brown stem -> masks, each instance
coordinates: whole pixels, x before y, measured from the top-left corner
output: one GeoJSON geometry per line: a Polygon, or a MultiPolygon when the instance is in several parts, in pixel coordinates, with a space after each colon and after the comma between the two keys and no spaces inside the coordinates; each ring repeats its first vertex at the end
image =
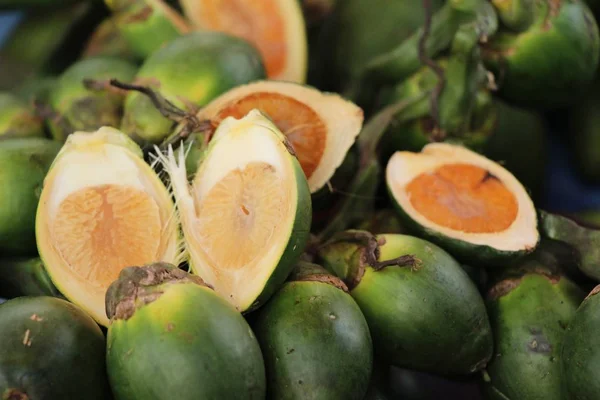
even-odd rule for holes
{"type": "Polygon", "coordinates": [[[425,19],[423,29],[423,33],[418,44],[418,51],[420,62],[432,69],[438,78],[438,82],[431,96],[431,114],[435,124],[432,134],[432,140],[437,141],[444,140],[445,134],[440,128],[439,113],[439,98],[445,86],[445,77],[443,69],[432,59],[427,55],[426,44],[428,38],[430,34],[433,12],[430,0],[422,0],[425,13],[425,19]]]}
{"type": "Polygon", "coordinates": [[[395,258],[387,260],[379,261],[380,253],[380,247],[386,243],[384,238],[378,238],[370,232],[358,230],[350,230],[340,233],[324,245],[329,245],[333,243],[344,242],[356,243],[363,246],[363,251],[364,262],[372,267],[375,271],[379,271],[389,266],[410,267],[413,271],[421,267],[421,261],[413,255],[405,255],[395,258]]]}
{"type": "Polygon", "coordinates": [[[177,131],[177,132],[166,139],[159,147],[163,149],[185,138],[194,133],[210,132],[207,136],[208,141],[215,127],[211,121],[198,119],[195,113],[188,112],[178,107],[159,93],[145,86],[125,83],[119,81],[115,79],[110,79],[110,85],[123,90],[140,92],[148,97],[159,112],[166,118],[182,126],[177,131]]]}
{"type": "Polygon", "coordinates": [[[123,95],[127,93],[127,91],[112,85],[111,84],[110,80],[105,80],[83,79],[83,85],[86,89],[96,91],[106,91],[114,93],[123,95]]]}

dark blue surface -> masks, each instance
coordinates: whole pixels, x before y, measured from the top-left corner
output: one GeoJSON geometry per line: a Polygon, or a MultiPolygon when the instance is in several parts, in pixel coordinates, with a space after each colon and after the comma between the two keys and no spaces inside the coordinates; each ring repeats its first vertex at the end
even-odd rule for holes
{"type": "Polygon", "coordinates": [[[16,12],[4,12],[0,14],[0,44],[2,43],[7,35],[18,23],[21,17],[20,13],[16,12]]]}
{"type": "MultiPolygon", "coordinates": [[[[552,211],[563,212],[576,212],[586,210],[600,209],[600,187],[587,185],[580,180],[573,169],[564,144],[555,136],[551,134],[549,149],[551,163],[548,168],[545,180],[545,194],[540,206],[552,211]]],[[[0,46],[7,35],[17,25],[21,15],[16,12],[5,12],[0,14],[0,46]]]]}

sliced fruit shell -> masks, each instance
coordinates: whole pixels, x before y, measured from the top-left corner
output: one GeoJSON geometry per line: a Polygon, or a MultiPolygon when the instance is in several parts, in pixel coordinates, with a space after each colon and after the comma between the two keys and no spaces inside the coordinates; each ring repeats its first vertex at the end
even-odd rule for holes
{"type": "Polygon", "coordinates": [[[539,241],[536,210],[524,187],[512,174],[498,164],[461,146],[442,143],[426,145],[421,153],[399,152],[394,154],[387,165],[386,178],[388,190],[399,214],[412,231],[441,246],[464,262],[479,266],[505,265],[507,261],[531,252],[535,249],[539,241]]]}
{"type": "Polygon", "coordinates": [[[198,275],[240,311],[249,311],[263,304],[285,280],[303,252],[309,235],[311,219],[311,202],[307,181],[288,141],[275,125],[257,110],[238,120],[232,117],[227,118],[218,126],[190,187],[187,180],[186,161],[182,146],[177,158],[171,149],[168,155],[159,157],[170,180],[180,215],[190,265],[194,273],[198,275]]]}
{"type": "Polygon", "coordinates": [[[341,165],[359,133],[363,122],[363,112],[359,107],[336,94],[323,92],[311,87],[293,83],[273,81],[258,81],[232,89],[212,101],[198,113],[198,119],[208,119],[217,124],[225,118],[230,116],[241,118],[253,109],[257,109],[269,117],[284,135],[292,146],[307,178],[311,193],[317,192],[332,178],[337,168],[341,165]]]}
{"type": "Polygon", "coordinates": [[[256,47],[262,55],[269,79],[304,83],[307,71],[307,42],[304,18],[299,0],[263,0],[259,1],[219,0],[181,0],[180,2],[186,16],[197,28],[224,32],[245,39],[256,47]]]}
{"type": "Polygon", "coordinates": [[[121,269],[134,265],[141,265],[155,261],[178,263],[180,255],[178,221],[173,202],[167,190],[156,174],[143,160],[141,150],[125,135],[113,128],[104,127],[95,132],[77,132],[71,135],[55,160],[45,180],[37,212],[36,235],[39,253],[54,284],[65,297],[85,310],[101,324],[106,326],[109,322],[104,310],[104,297],[107,288],[118,276],[121,269]]]}

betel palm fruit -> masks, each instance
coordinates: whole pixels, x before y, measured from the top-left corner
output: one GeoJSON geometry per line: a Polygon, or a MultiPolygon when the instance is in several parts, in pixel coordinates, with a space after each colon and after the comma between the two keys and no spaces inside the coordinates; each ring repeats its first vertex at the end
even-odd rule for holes
{"type": "Polygon", "coordinates": [[[122,271],[119,277],[110,287],[106,296],[106,307],[111,323],[108,329],[106,358],[109,379],[116,400],[177,399],[181,400],[212,399],[265,399],[265,370],[260,347],[248,323],[230,304],[219,296],[198,277],[187,273],[169,264],[155,263],[142,267],[131,267],[122,271]]]}
{"type": "Polygon", "coordinates": [[[540,232],[544,238],[550,239],[553,241],[557,241],[560,245],[565,246],[570,257],[562,262],[571,263],[567,267],[579,269],[585,275],[597,281],[600,281],[600,230],[585,227],[566,217],[539,210],[540,232]]]}
{"type": "Polygon", "coordinates": [[[56,399],[91,400],[105,400],[110,398],[111,394],[106,372],[105,351],[106,341],[102,332],[94,320],[78,307],[64,300],[50,297],[22,297],[10,300],[0,305],[0,339],[3,345],[0,349],[0,397],[4,400],[56,399]]]}
{"type": "MultiPolygon", "coordinates": [[[[415,32],[423,23],[425,19],[425,11],[422,2],[410,0],[399,0],[392,2],[385,0],[352,0],[352,1],[336,1],[332,16],[325,24],[322,42],[320,48],[321,56],[326,60],[331,60],[330,66],[331,73],[327,73],[329,79],[335,81],[338,89],[346,85],[352,80],[357,79],[369,61],[393,49],[415,32]]],[[[443,2],[439,0],[431,1],[432,10],[436,11],[440,8],[443,2]]]]}
{"type": "Polygon", "coordinates": [[[136,72],[136,67],[131,63],[112,57],[98,57],[79,61],[68,68],[60,77],[49,96],[49,105],[52,111],[48,121],[51,133],[55,140],[65,141],[68,135],[76,131],[93,131],[105,126],[110,126],[118,128],[121,122],[124,94],[115,90],[96,90],[86,86],[85,80],[106,81],[113,78],[131,82],[136,72]]]}
{"type": "Polygon", "coordinates": [[[597,23],[592,13],[582,0],[550,0],[534,1],[527,7],[528,0],[514,0],[508,1],[494,0],[493,3],[502,17],[504,8],[512,6],[519,7],[522,13],[529,16],[519,30],[505,26],[482,47],[482,54],[487,65],[495,74],[500,96],[518,105],[537,108],[554,108],[572,103],[577,97],[576,93],[581,93],[593,79],[598,66],[600,50],[600,41],[597,23]]]}
{"type": "Polygon", "coordinates": [[[600,397],[600,386],[598,376],[598,367],[600,363],[600,344],[596,333],[600,324],[599,312],[600,306],[600,286],[596,286],[589,294],[577,310],[566,332],[562,349],[562,375],[565,398],[576,400],[591,400],[600,397]]]}
{"type": "Polygon", "coordinates": [[[162,0],[105,0],[106,5],[113,11],[113,18],[118,30],[132,51],[140,60],[144,60],[156,51],[178,37],[191,31],[189,24],[175,9],[162,0]]]}
{"type": "Polygon", "coordinates": [[[151,167],[144,162],[140,148],[125,135],[113,128],[104,127],[95,132],[76,132],[69,137],[53,164],[45,180],[37,212],[36,225],[36,235],[39,253],[54,284],[66,298],[80,306],[102,325],[108,325],[108,320],[104,308],[104,297],[107,288],[125,267],[158,261],[177,263],[180,255],[178,221],[174,206],[167,190],[151,167]]]}
{"type": "Polygon", "coordinates": [[[45,296],[62,297],[60,293],[56,288],[49,277],[43,264],[39,257],[13,257],[0,259],[0,297],[7,298],[11,298],[23,296],[45,296]]]}
{"type": "Polygon", "coordinates": [[[498,164],[461,146],[444,143],[433,143],[424,147],[421,153],[396,152],[389,161],[386,170],[386,181],[388,190],[398,212],[406,226],[411,231],[441,246],[463,262],[477,266],[501,266],[534,250],[539,242],[536,211],[528,194],[520,182],[509,172],[498,164]]]}
{"type": "Polygon", "coordinates": [[[253,109],[257,109],[269,117],[278,128],[286,137],[293,149],[307,178],[311,193],[315,193],[324,187],[341,165],[359,133],[363,123],[363,112],[359,107],[336,94],[323,92],[311,87],[289,82],[268,81],[264,80],[233,88],[212,101],[197,114],[199,120],[207,119],[217,126],[224,118],[231,116],[241,118],[253,109]]]}
{"type": "Polygon", "coordinates": [[[397,234],[372,235],[368,232],[351,230],[339,233],[321,246],[317,255],[325,268],[333,272],[345,282],[364,315],[370,328],[376,357],[392,365],[433,373],[453,375],[469,374],[482,369],[492,356],[492,335],[484,303],[476,287],[467,274],[449,254],[435,245],[419,238],[397,234]]]}
{"type": "Polygon", "coordinates": [[[197,29],[223,32],[238,37],[247,41],[257,48],[264,62],[268,79],[304,83],[307,71],[307,44],[305,23],[299,0],[263,0],[259,2],[228,0],[181,0],[180,2],[186,16],[197,29]]]}
{"type": "Polygon", "coordinates": [[[116,18],[112,16],[104,19],[96,28],[87,40],[84,48],[82,52],[82,58],[103,57],[118,57],[124,60],[128,60],[135,63],[138,59],[133,52],[128,42],[118,29],[116,18]]]}
{"type": "Polygon", "coordinates": [[[0,205],[0,252],[3,256],[20,255],[35,255],[36,251],[35,230],[35,215],[38,204],[39,194],[42,187],[44,178],[50,166],[61,147],[61,143],[42,138],[15,138],[0,141],[0,205]]]}
{"type": "Polygon", "coordinates": [[[584,297],[584,292],[575,284],[533,257],[512,270],[508,270],[490,289],[487,296],[487,304],[494,336],[495,345],[494,356],[488,365],[484,377],[484,389],[487,399],[502,400],[506,399],[533,400],[561,400],[563,379],[561,374],[562,346],[567,334],[567,328],[570,324],[580,303],[584,297]]]}
{"type": "Polygon", "coordinates": [[[345,284],[318,265],[303,262],[298,264],[289,279],[264,307],[259,310],[252,325],[264,354],[267,377],[268,398],[283,400],[296,399],[362,400],[369,386],[373,363],[371,335],[364,317],[358,306],[349,294],[345,284]]]}
{"type": "Polygon", "coordinates": [[[33,111],[26,102],[20,99],[15,95],[8,92],[0,92],[0,140],[8,138],[21,137],[40,137],[44,136],[43,122],[42,119],[35,115],[33,111]]]}
{"type": "Polygon", "coordinates": [[[419,96],[423,97],[421,101],[412,106],[414,117],[408,121],[398,121],[390,126],[384,140],[383,158],[387,159],[393,152],[402,150],[419,151],[428,143],[434,141],[458,142],[476,150],[481,150],[485,141],[492,131],[494,115],[488,79],[481,61],[479,45],[483,32],[477,24],[466,24],[459,28],[451,42],[449,55],[433,60],[435,67],[424,66],[391,90],[385,103],[392,104],[419,96]]]}
{"type": "Polygon", "coordinates": [[[249,311],[262,305],[285,280],[303,252],[308,239],[311,221],[311,202],[308,184],[299,162],[287,139],[272,122],[257,110],[252,110],[243,118],[228,117],[220,123],[211,140],[192,182],[188,185],[185,155],[182,146],[176,157],[171,147],[168,154],[159,156],[164,168],[170,179],[180,216],[185,243],[191,269],[240,311],[249,311]]]}
{"type": "MultiPolygon", "coordinates": [[[[193,32],[172,41],[151,55],[142,65],[135,78],[136,83],[144,85],[159,92],[162,96],[178,107],[194,111],[229,89],[255,80],[264,78],[265,74],[263,65],[259,54],[251,45],[240,39],[222,33],[210,32],[193,32]]],[[[121,129],[137,141],[144,142],[159,143],[171,134],[173,122],[162,115],[149,98],[140,93],[132,92],[125,99],[124,114],[121,129]]]]}

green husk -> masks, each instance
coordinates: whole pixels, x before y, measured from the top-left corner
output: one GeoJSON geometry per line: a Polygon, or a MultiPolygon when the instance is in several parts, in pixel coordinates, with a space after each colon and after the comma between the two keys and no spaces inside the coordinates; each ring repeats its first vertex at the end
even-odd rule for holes
{"type": "Polygon", "coordinates": [[[596,286],[590,293],[577,310],[573,319],[569,325],[565,338],[562,350],[562,370],[564,393],[564,399],[575,400],[588,400],[597,399],[600,395],[600,382],[598,375],[600,364],[600,344],[597,333],[600,326],[600,296],[596,295],[600,292],[600,286],[596,286]]]}
{"type": "Polygon", "coordinates": [[[491,132],[491,125],[488,121],[495,115],[490,115],[491,97],[489,93],[487,77],[480,58],[479,45],[482,33],[478,24],[464,24],[458,29],[452,42],[449,55],[434,61],[435,67],[425,66],[406,80],[397,85],[389,95],[387,102],[396,102],[418,94],[428,94],[428,98],[413,106],[417,111],[418,118],[408,122],[395,121],[384,137],[383,155],[384,161],[396,151],[420,151],[423,146],[429,142],[443,140],[461,143],[476,150],[480,150],[491,132]]]}
{"type": "Polygon", "coordinates": [[[17,138],[0,141],[0,195],[0,253],[4,256],[36,255],[35,227],[35,216],[44,178],[51,164],[61,147],[61,143],[41,138],[17,138]]]}
{"type": "MultiPolygon", "coordinates": [[[[487,37],[493,35],[497,28],[497,17],[491,5],[485,0],[448,1],[440,10],[433,15],[429,34],[426,38],[424,48],[425,56],[431,59],[450,47],[458,31],[462,28],[475,29],[481,37],[487,37]]],[[[372,60],[365,68],[363,73],[367,80],[372,80],[392,82],[399,82],[411,75],[421,67],[423,55],[419,55],[419,45],[425,29],[422,27],[414,33],[397,47],[389,52],[372,60]]]]}
{"type": "Polygon", "coordinates": [[[107,370],[115,398],[122,400],[167,399],[189,400],[202,398],[219,399],[230,399],[237,398],[256,400],[265,398],[265,375],[262,353],[255,336],[247,322],[234,308],[203,283],[201,279],[164,262],[140,267],[125,268],[108,290],[106,297],[106,310],[112,321],[108,329],[107,342],[107,370]]]}
{"type": "Polygon", "coordinates": [[[484,388],[488,399],[511,399],[534,400],[541,399],[562,400],[561,350],[567,327],[571,322],[577,308],[585,296],[584,292],[572,282],[563,276],[558,275],[537,260],[531,259],[514,270],[509,270],[504,278],[494,285],[489,292],[487,302],[495,339],[495,348],[494,357],[489,364],[484,375],[484,388]]]}
{"type": "Polygon", "coordinates": [[[535,0],[492,0],[492,3],[495,7],[499,18],[503,25],[512,31],[521,32],[530,27],[534,20],[534,4],[535,0]]]}
{"type": "Polygon", "coordinates": [[[105,0],[106,4],[113,10],[114,20],[121,35],[126,41],[133,52],[139,59],[144,60],[156,51],[178,37],[191,32],[191,28],[183,17],[174,9],[162,0],[105,0]]]}
{"type": "Polygon", "coordinates": [[[571,264],[576,267],[587,276],[600,282],[600,230],[592,229],[581,226],[572,220],[568,218],[543,211],[539,211],[539,229],[543,237],[561,242],[568,246],[571,251],[571,264]]]}
{"type": "Polygon", "coordinates": [[[24,296],[42,296],[63,297],[53,284],[44,267],[43,263],[39,257],[29,258],[20,258],[0,259],[0,297],[9,298],[24,296]]]}
{"type": "Polygon", "coordinates": [[[81,60],[69,67],[60,77],[55,87],[50,94],[49,105],[52,110],[48,121],[51,133],[54,139],[64,142],[69,134],[78,131],[94,131],[104,126],[118,127],[121,122],[122,110],[125,94],[117,90],[106,90],[108,80],[114,78],[124,81],[131,81],[136,73],[136,67],[128,62],[115,57],[97,57],[81,60]],[[96,81],[100,88],[88,85],[87,81],[96,81]]]}
{"type": "Polygon", "coordinates": [[[260,311],[252,326],[264,353],[268,384],[268,397],[275,399],[305,399],[308,393],[311,398],[361,400],[368,388],[373,363],[372,344],[368,325],[358,306],[347,292],[345,284],[318,265],[300,262],[289,279],[260,311]],[[339,371],[345,372],[336,379],[331,380],[339,371]],[[300,325],[304,326],[302,330],[295,329],[300,325]]]}
{"type": "Polygon", "coordinates": [[[392,234],[375,236],[365,231],[345,231],[338,234],[319,248],[318,257],[324,266],[343,280],[363,312],[371,330],[376,357],[393,365],[434,373],[453,375],[470,374],[483,368],[492,355],[492,336],[484,304],[475,285],[455,260],[442,249],[424,240],[404,235],[392,234]]]}
{"type": "MultiPolygon", "coordinates": [[[[365,67],[372,59],[390,51],[415,32],[423,23],[425,19],[425,11],[420,1],[408,0],[396,0],[392,2],[385,0],[355,0],[351,1],[337,1],[332,14],[325,22],[317,45],[318,55],[321,60],[327,60],[327,67],[320,80],[327,85],[327,89],[336,89],[344,92],[358,78],[365,67]]],[[[439,0],[432,0],[432,11],[437,11],[441,6],[443,2],[439,0]]]]}
{"type": "Polygon", "coordinates": [[[33,111],[33,107],[28,106],[26,102],[7,92],[0,92],[0,140],[9,138],[24,137],[42,137],[44,134],[42,119],[36,116],[33,111]]]}
{"type": "Polygon", "coordinates": [[[600,40],[598,28],[595,18],[585,3],[580,0],[545,0],[534,2],[534,22],[525,32],[514,32],[508,29],[502,29],[484,46],[482,51],[486,64],[496,76],[500,96],[517,105],[540,109],[556,108],[572,104],[584,91],[593,79],[598,67],[600,52],[600,40]]]}
{"type": "MultiPolygon", "coordinates": [[[[256,80],[265,78],[265,72],[260,55],[256,49],[243,40],[223,33],[198,31],[188,34],[172,41],[156,52],[144,62],[135,78],[136,83],[154,90],[178,108],[194,114],[197,109],[224,92],[236,86],[256,80]]],[[[141,93],[131,91],[125,100],[124,113],[121,129],[139,142],[160,143],[174,132],[174,122],[162,114],[148,97],[141,93]]]]}

